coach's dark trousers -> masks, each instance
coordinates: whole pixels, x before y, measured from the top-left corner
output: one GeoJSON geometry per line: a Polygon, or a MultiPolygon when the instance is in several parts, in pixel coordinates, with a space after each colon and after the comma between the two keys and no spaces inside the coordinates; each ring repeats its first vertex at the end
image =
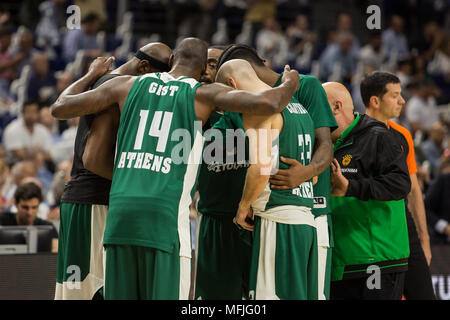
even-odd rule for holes
{"type": "Polygon", "coordinates": [[[379,290],[376,288],[370,289],[367,284],[367,280],[369,276],[365,277],[331,282],[330,293],[330,299],[333,300],[401,300],[403,292],[405,277],[405,272],[398,272],[394,273],[389,273],[381,274],[379,290]]]}

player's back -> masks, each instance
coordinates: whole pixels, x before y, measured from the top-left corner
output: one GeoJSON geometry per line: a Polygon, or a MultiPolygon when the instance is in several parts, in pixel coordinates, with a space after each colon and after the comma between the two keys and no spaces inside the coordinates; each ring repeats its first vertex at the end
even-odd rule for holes
{"type": "Polygon", "coordinates": [[[131,88],[122,111],[117,140],[117,147],[113,178],[110,195],[110,204],[105,235],[105,244],[122,244],[146,246],[171,252],[178,240],[180,240],[180,249],[185,256],[190,256],[189,207],[197,177],[198,165],[200,163],[203,140],[201,133],[201,122],[197,122],[194,105],[195,93],[200,84],[196,80],[186,77],[173,78],[169,73],[154,73],[138,77],[131,88]]]}
{"type": "MultiPolygon", "coordinates": [[[[294,97],[281,114],[282,118],[282,127],[278,139],[273,143],[272,150],[272,158],[277,160],[280,169],[287,169],[288,165],[279,160],[280,155],[286,158],[296,159],[303,165],[308,165],[311,160],[315,137],[314,125],[310,116],[305,108],[295,98],[294,97]]],[[[281,190],[271,189],[269,184],[263,193],[254,204],[253,207],[259,208],[265,210],[276,207],[286,205],[313,207],[313,189],[312,180],[305,182],[296,188],[287,190],[281,190]]]]}

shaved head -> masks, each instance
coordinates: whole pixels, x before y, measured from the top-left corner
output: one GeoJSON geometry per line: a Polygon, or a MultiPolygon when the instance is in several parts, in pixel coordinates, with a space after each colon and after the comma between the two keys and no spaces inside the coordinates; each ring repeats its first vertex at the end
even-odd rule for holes
{"type": "Polygon", "coordinates": [[[140,48],[139,50],[151,57],[157,60],[166,64],[168,64],[172,51],[168,46],[163,43],[159,42],[152,42],[140,48]]]}
{"type": "Polygon", "coordinates": [[[336,100],[342,102],[343,108],[348,114],[348,112],[353,113],[354,109],[352,98],[349,91],[347,89],[343,84],[336,82],[328,82],[323,84],[323,87],[327,95],[328,100],[331,107],[335,106],[336,100]]]}
{"type": "Polygon", "coordinates": [[[221,66],[217,73],[216,77],[216,81],[221,83],[228,84],[229,79],[232,78],[239,82],[245,81],[245,82],[258,79],[256,73],[250,64],[250,63],[245,60],[239,59],[234,59],[228,61],[221,66]]]}
{"type": "Polygon", "coordinates": [[[328,101],[333,113],[338,124],[338,129],[334,130],[331,135],[332,140],[335,141],[339,138],[342,133],[354,120],[354,107],[351,95],[345,86],[340,83],[334,82],[327,82],[322,85],[326,93],[328,101]]]}
{"type": "Polygon", "coordinates": [[[190,37],[192,38],[186,38],[181,41],[173,53],[173,65],[179,65],[190,69],[196,72],[200,71],[201,75],[206,68],[207,54],[208,47],[206,42],[197,38],[190,37]]]}

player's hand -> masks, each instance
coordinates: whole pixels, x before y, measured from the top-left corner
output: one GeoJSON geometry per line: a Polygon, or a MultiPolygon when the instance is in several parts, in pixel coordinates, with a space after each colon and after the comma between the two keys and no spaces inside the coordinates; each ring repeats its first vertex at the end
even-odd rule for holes
{"type": "Polygon", "coordinates": [[[289,65],[285,65],[284,71],[283,74],[281,81],[283,83],[287,81],[292,81],[296,84],[293,86],[297,88],[300,80],[300,78],[297,71],[295,70],[291,70],[289,65]]]}
{"type": "Polygon", "coordinates": [[[333,159],[332,163],[331,164],[331,177],[332,193],[330,193],[334,196],[345,196],[345,195],[347,191],[349,182],[343,175],[341,171],[340,165],[336,159],[333,159]]]}
{"type": "Polygon", "coordinates": [[[88,73],[92,76],[96,78],[98,78],[106,74],[109,70],[111,66],[115,59],[114,57],[107,57],[109,58],[103,57],[98,57],[90,65],[88,73]]]}
{"type": "MultiPolygon", "coordinates": [[[[428,238],[420,239],[422,250],[423,248],[424,255],[426,259],[428,266],[430,266],[432,255],[431,250],[429,236],[428,238]]],[[[449,232],[450,234],[450,231],[449,232]]]]}
{"type": "Polygon", "coordinates": [[[279,169],[276,174],[271,176],[269,180],[273,189],[284,190],[292,189],[297,187],[303,183],[311,178],[313,174],[312,167],[302,165],[298,160],[282,157],[279,159],[290,166],[288,169],[279,169]]]}
{"type": "Polygon", "coordinates": [[[253,216],[253,210],[251,207],[247,208],[242,208],[244,207],[239,206],[236,216],[233,219],[233,223],[235,223],[237,227],[241,229],[242,228],[249,231],[253,231],[254,227],[253,216]]]}

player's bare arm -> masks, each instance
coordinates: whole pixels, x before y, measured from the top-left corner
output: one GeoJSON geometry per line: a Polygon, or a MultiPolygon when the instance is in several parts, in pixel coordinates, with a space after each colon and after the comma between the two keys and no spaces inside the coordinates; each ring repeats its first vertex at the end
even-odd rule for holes
{"type": "Polygon", "coordinates": [[[252,221],[253,219],[253,213],[251,206],[257,199],[264,190],[269,180],[271,167],[271,152],[273,136],[271,131],[273,118],[277,115],[273,115],[269,117],[265,116],[257,116],[243,115],[244,128],[248,134],[249,143],[250,159],[251,164],[247,171],[246,178],[243,191],[242,196],[234,222],[243,228],[252,231],[253,227],[252,221]]]}
{"type": "Polygon", "coordinates": [[[263,115],[271,115],[282,111],[287,105],[295,92],[300,80],[297,71],[289,69],[289,66],[286,66],[284,75],[282,81],[282,85],[276,88],[272,88],[258,93],[252,93],[241,90],[236,90],[228,86],[218,83],[211,84],[202,86],[197,89],[196,98],[196,108],[197,116],[205,122],[208,118],[210,113],[216,110],[225,110],[244,114],[263,115]]]}
{"type": "Polygon", "coordinates": [[[84,167],[88,170],[106,179],[112,180],[113,169],[114,165],[115,145],[117,134],[117,130],[120,120],[120,111],[117,105],[97,114],[91,125],[89,135],[86,144],[82,159],[84,167]]]}
{"type": "Polygon", "coordinates": [[[294,188],[306,181],[321,174],[324,170],[330,166],[333,158],[333,147],[331,139],[330,130],[328,127],[320,127],[315,130],[316,141],[315,148],[310,165],[305,166],[296,160],[287,158],[281,157],[281,161],[289,165],[289,169],[280,169],[275,175],[271,176],[270,182],[274,189],[285,190],[294,188]]]}
{"type": "Polygon", "coordinates": [[[94,90],[85,91],[99,78],[108,72],[109,68],[113,62],[112,58],[105,58],[101,57],[96,59],[92,64],[87,74],[74,83],[65,90],[51,107],[52,114],[55,118],[62,119],[68,119],[89,114],[94,114],[111,107],[118,104],[121,110],[124,106],[127,95],[136,78],[132,76],[120,76],[106,82],[94,90]]]}

